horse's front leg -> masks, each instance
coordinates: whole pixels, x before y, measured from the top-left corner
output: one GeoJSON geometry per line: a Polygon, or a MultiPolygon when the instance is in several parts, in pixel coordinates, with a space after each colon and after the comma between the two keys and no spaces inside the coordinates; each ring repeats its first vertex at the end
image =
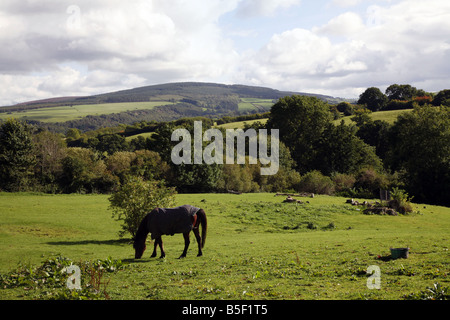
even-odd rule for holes
{"type": "Polygon", "coordinates": [[[183,233],[183,236],[185,241],[185,245],[184,250],[180,257],[179,257],[180,259],[186,257],[187,251],[190,243],[189,232],[185,233],[183,233]]]}
{"type": "Polygon", "coordinates": [[[153,252],[151,256],[151,258],[156,257],[157,253],[158,239],[155,239],[154,244],[154,248],[153,252]]]}

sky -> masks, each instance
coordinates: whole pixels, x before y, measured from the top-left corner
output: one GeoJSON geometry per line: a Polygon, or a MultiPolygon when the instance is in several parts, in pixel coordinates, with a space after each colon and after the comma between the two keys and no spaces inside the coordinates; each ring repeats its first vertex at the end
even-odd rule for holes
{"type": "Polygon", "coordinates": [[[374,86],[384,91],[391,84],[409,84],[433,93],[450,87],[450,0],[177,0],[0,0],[0,105],[4,106],[32,100],[63,96],[84,96],[162,83],[190,81],[262,86],[276,89],[314,93],[346,98],[357,98],[366,88],[374,86]]]}

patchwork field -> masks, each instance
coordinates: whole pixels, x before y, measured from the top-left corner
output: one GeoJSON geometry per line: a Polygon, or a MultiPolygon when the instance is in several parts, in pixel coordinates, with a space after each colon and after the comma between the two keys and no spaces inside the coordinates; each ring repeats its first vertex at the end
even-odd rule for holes
{"type": "MultiPolygon", "coordinates": [[[[391,300],[404,299],[424,291],[438,283],[443,287],[449,287],[449,248],[450,208],[415,204],[415,213],[405,216],[388,216],[364,215],[360,208],[345,203],[345,198],[325,196],[302,198],[303,204],[282,203],[284,198],[273,194],[182,194],[177,196],[177,204],[191,204],[205,209],[208,217],[208,234],[203,257],[196,257],[196,244],[191,234],[191,246],[185,259],[178,259],[184,244],[182,235],[163,237],[166,254],[164,259],[150,257],[152,244],[148,243],[143,259],[136,260],[129,239],[118,239],[119,223],[112,219],[107,195],[53,195],[0,193],[0,248],[1,252],[0,273],[3,279],[14,277],[20,265],[35,266],[52,257],[61,256],[72,260],[74,264],[101,259],[121,260],[123,265],[119,270],[105,275],[105,289],[110,299],[224,299],[327,300],[384,299],[391,300]],[[369,276],[366,272],[369,266],[378,266],[380,270],[380,289],[369,289],[367,283],[369,276]],[[410,247],[409,259],[391,259],[390,247],[410,247]]],[[[0,290],[0,299],[45,299],[53,291],[45,287],[30,289],[28,285],[13,287],[3,286],[0,290]]]]}

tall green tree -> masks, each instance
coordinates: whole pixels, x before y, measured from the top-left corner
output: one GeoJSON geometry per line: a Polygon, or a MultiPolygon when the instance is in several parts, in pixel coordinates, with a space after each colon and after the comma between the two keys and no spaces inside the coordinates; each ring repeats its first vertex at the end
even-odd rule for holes
{"type": "Polygon", "coordinates": [[[391,100],[410,100],[415,96],[416,96],[418,92],[417,88],[411,86],[411,85],[407,84],[403,85],[393,84],[388,87],[385,92],[388,99],[391,100]]]}
{"type": "Polygon", "coordinates": [[[7,191],[22,191],[29,190],[32,185],[32,181],[34,173],[33,169],[36,162],[35,156],[33,152],[33,146],[31,128],[26,123],[13,119],[9,119],[0,126],[0,189],[7,191]]]}
{"type": "Polygon", "coordinates": [[[371,87],[367,89],[360,95],[358,102],[358,104],[366,105],[367,108],[372,111],[378,111],[383,108],[386,104],[388,99],[387,99],[386,95],[381,92],[379,88],[373,87],[371,87]]]}
{"type": "Polygon", "coordinates": [[[318,146],[318,154],[316,162],[317,168],[326,175],[330,175],[335,172],[344,173],[353,173],[365,167],[372,167],[378,169],[382,169],[382,162],[375,152],[375,148],[367,144],[356,135],[356,128],[353,126],[346,126],[343,120],[340,125],[336,126],[332,124],[329,124],[323,134],[320,142],[318,146]]]}
{"type": "Polygon", "coordinates": [[[46,131],[42,131],[33,136],[34,150],[36,157],[35,175],[37,180],[41,186],[41,190],[54,193],[59,190],[58,181],[62,174],[62,160],[66,155],[67,147],[65,142],[60,135],[46,131]]]}
{"type": "Polygon", "coordinates": [[[414,196],[416,201],[420,201],[445,205],[450,205],[450,107],[440,107],[424,106],[422,107],[416,107],[413,112],[401,114],[393,125],[391,141],[391,149],[389,153],[389,164],[393,170],[400,170],[404,172],[404,178],[408,193],[414,196]]]}
{"type": "Polygon", "coordinates": [[[435,96],[433,100],[433,104],[436,106],[444,105],[445,106],[450,106],[450,89],[446,89],[441,91],[435,96]]]}
{"type": "Polygon", "coordinates": [[[280,129],[280,140],[290,149],[292,157],[296,163],[297,169],[301,174],[315,169],[315,163],[317,156],[317,146],[325,129],[331,121],[331,116],[328,105],[323,101],[315,97],[295,95],[282,98],[272,106],[267,124],[268,129],[280,129]]]}

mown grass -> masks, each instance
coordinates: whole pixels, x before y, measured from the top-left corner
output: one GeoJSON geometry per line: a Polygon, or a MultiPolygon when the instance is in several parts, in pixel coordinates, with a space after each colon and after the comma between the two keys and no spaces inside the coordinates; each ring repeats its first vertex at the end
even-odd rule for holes
{"type": "MultiPolygon", "coordinates": [[[[108,209],[108,195],[66,195],[4,194],[0,196],[0,246],[1,252],[0,273],[5,274],[16,268],[18,263],[36,265],[50,256],[61,255],[75,261],[82,261],[111,258],[121,260],[127,265],[119,271],[109,275],[107,291],[110,299],[340,299],[344,300],[363,299],[404,299],[409,295],[422,291],[436,283],[448,287],[450,208],[415,204],[415,213],[405,216],[368,216],[362,214],[360,209],[345,203],[345,198],[322,196],[301,199],[303,204],[282,203],[283,197],[277,197],[272,194],[182,194],[177,196],[177,205],[188,203],[204,208],[208,216],[208,235],[203,257],[196,257],[196,244],[192,236],[188,257],[178,260],[184,244],[181,235],[163,237],[166,259],[150,258],[152,244],[148,243],[149,249],[140,260],[133,259],[134,253],[129,240],[118,240],[119,223],[111,218],[111,213],[108,209]],[[381,290],[367,289],[367,267],[377,264],[381,270],[381,290]],[[390,260],[389,247],[411,247],[409,259],[390,260]]],[[[22,288],[0,289],[1,299],[28,299],[41,297],[39,290],[26,290],[22,288]]]]}

